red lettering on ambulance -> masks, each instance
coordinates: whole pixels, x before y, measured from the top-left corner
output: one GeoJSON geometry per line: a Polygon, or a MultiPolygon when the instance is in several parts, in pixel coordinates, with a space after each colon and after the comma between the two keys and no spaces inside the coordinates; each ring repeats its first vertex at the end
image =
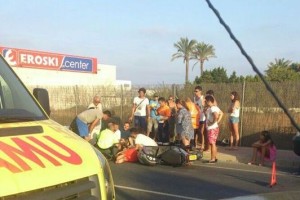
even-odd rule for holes
{"type": "Polygon", "coordinates": [[[52,148],[38,140],[37,138],[31,136],[27,138],[29,139],[40,146],[44,149],[51,153],[57,157],[71,164],[78,165],[82,163],[82,160],[80,156],[75,152],[66,146],[59,142],[53,138],[49,136],[44,136],[44,138],[45,138],[53,143],[59,147],[64,150],[68,153],[68,155],[64,155],[56,151],[52,148]]]}
{"type": "Polygon", "coordinates": [[[21,169],[12,164],[7,161],[0,158],[0,168],[3,167],[7,169],[13,173],[17,173],[22,171],[21,169]]]}
{"type": "Polygon", "coordinates": [[[36,144],[41,148],[36,147],[20,138],[16,137],[10,139],[20,148],[14,147],[1,141],[0,142],[0,150],[16,163],[18,165],[15,165],[7,161],[0,157],[0,168],[3,167],[14,173],[31,170],[32,168],[28,165],[32,163],[27,163],[29,160],[35,163],[41,167],[45,169],[45,164],[41,161],[37,155],[41,156],[50,162],[55,166],[59,166],[63,165],[56,159],[58,158],[62,160],[71,164],[78,165],[82,163],[81,157],[75,152],[63,144],[59,142],[53,138],[49,136],[44,136],[47,140],[51,142],[64,151],[67,152],[67,155],[62,154],[57,151],[40,140],[30,135],[27,139],[28,139],[36,144]]]}
{"type": "Polygon", "coordinates": [[[50,161],[53,165],[58,166],[62,164],[58,162],[58,161],[46,153],[26,142],[19,138],[12,138],[12,139],[21,149],[21,150],[4,143],[0,141],[0,150],[1,150],[13,160],[25,171],[31,170],[32,168],[20,157],[24,157],[32,161],[41,167],[45,168],[45,166],[35,153],[39,154],[40,155],[50,161]]]}

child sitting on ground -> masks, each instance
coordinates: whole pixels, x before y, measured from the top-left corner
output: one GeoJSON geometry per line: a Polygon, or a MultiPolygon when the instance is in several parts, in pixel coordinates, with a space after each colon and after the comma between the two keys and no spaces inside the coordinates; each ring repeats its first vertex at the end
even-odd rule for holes
{"type": "Polygon", "coordinates": [[[256,164],[257,153],[259,153],[261,157],[261,162],[260,160],[259,166],[263,166],[265,160],[269,160],[274,161],[276,157],[276,148],[272,139],[269,132],[267,131],[262,131],[260,135],[260,140],[259,140],[252,144],[253,150],[252,160],[248,163],[249,165],[256,164]]]}

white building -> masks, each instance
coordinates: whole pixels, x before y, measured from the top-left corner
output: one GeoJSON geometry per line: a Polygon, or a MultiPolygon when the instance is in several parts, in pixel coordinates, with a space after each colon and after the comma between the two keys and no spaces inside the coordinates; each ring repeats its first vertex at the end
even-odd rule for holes
{"type": "Polygon", "coordinates": [[[120,81],[116,80],[116,66],[110,65],[98,64],[96,58],[93,58],[77,56],[45,52],[5,47],[0,47],[0,52],[24,83],[26,86],[61,86],[84,85],[92,86],[93,85],[104,85],[117,86],[122,85],[127,88],[131,88],[131,81],[120,81]]]}
{"type": "MultiPolygon", "coordinates": [[[[97,64],[97,74],[89,73],[76,72],[62,71],[53,70],[37,69],[31,68],[13,67],[14,70],[24,83],[25,85],[32,86],[41,86],[45,85],[50,86],[60,86],[83,85],[116,85],[117,80],[116,79],[116,66],[112,65],[97,64]]],[[[131,81],[130,82],[131,85],[131,81]]]]}

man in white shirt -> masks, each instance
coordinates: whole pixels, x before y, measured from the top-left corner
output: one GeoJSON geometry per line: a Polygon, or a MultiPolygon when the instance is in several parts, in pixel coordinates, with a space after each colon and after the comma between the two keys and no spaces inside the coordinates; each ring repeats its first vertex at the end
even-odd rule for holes
{"type": "Polygon", "coordinates": [[[146,134],[147,128],[147,118],[149,115],[147,107],[149,106],[149,99],[145,97],[146,91],[146,89],[144,88],[140,88],[138,91],[139,95],[138,96],[134,98],[133,103],[132,111],[131,115],[129,119],[130,123],[132,121],[134,121],[134,127],[139,128],[141,129],[142,133],[146,134]]]}
{"type": "MultiPolygon", "coordinates": [[[[90,105],[89,103],[88,109],[97,109],[101,111],[101,112],[103,111],[102,108],[101,99],[100,94],[99,96],[98,94],[93,97],[93,101],[90,105]]],[[[92,131],[91,129],[91,134],[93,139],[92,143],[93,143],[97,142],[95,141],[97,136],[101,129],[101,121],[103,120],[100,120],[96,125],[92,131]]]]}
{"type": "Polygon", "coordinates": [[[143,134],[139,134],[138,131],[139,130],[135,128],[131,128],[130,131],[132,139],[133,138],[135,145],[137,149],[142,149],[144,145],[145,146],[158,146],[156,142],[151,138],[143,134]]]}
{"type": "Polygon", "coordinates": [[[200,137],[201,145],[201,149],[203,150],[207,150],[209,145],[208,143],[208,139],[206,133],[205,127],[206,121],[204,111],[205,101],[204,96],[202,93],[202,87],[200,86],[196,86],[194,89],[194,103],[199,107],[200,111],[200,112],[199,131],[195,132],[198,134],[195,134],[195,145],[197,146],[198,139],[199,139],[198,137],[200,137]],[[199,136],[198,135],[199,133],[199,136]]]}
{"type": "Polygon", "coordinates": [[[88,107],[88,109],[98,109],[102,111],[102,107],[100,95],[95,95],[93,99],[93,101],[88,107]]]}

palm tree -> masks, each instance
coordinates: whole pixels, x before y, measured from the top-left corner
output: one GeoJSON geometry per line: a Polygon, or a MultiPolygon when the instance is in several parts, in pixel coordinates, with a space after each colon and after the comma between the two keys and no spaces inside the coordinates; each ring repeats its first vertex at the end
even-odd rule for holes
{"type": "Polygon", "coordinates": [[[285,60],[284,58],[280,58],[280,59],[275,58],[275,62],[273,63],[274,62],[270,62],[268,66],[269,68],[274,67],[287,67],[285,68],[289,67],[292,62],[289,60],[285,60]]]}
{"type": "Polygon", "coordinates": [[[185,83],[188,83],[189,79],[188,75],[189,69],[189,61],[191,58],[193,54],[194,48],[197,43],[197,41],[195,40],[188,41],[190,40],[186,37],[187,38],[181,38],[179,39],[181,40],[176,43],[174,43],[174,46],[177,50],[177,52],[172,55],[172,57],[171,61],[172,61],[178,58],[183,58],[183,62],[187,65],[186,66],[185,83]]]}
{"type": "Polygon", "coordinates": [[[209,44],[206,44],[203,42],[196,44],[195,51],[193,53],[194,56],[193,59],[197,59],[198,61],[194,64],[193,68],[199,61],[200,65],[200,78],[203,73],[204,69],[203,71],[204,65],[204,61],[208,61],[208,59],[212,57],[216,57],[215,54],[215,50],[213,46],[209,44]]]}
{"type": "Polygon", "coordinates": [[[280,82],[288,80],[294,80],[298,78],[299,77],[296,71],[295,71],[290,67],[291,63],[291,61],[290,60],[286,60],[283,58],[279,59],[275,59],[275,62],[270,62],[266,71],[265,69],[267,79],[271,81],[275,81],[280,82]]]}

